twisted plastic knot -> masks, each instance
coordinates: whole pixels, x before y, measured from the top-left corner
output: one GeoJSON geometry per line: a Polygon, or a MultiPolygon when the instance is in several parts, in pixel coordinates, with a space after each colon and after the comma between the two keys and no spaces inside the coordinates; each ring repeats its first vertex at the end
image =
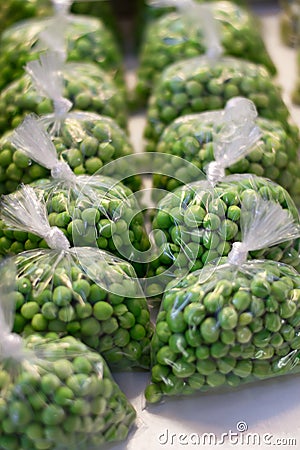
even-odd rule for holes
{"type": "Polygon", "coordinates": [[[63,250],[67,250],[70,248],[70,244],[68,240],[64,234],[58,227],[55,226],[50,228],[48,232],[45,234],[44,238],[48,245],[51,249],[63,250]]]}
{"type": "Polygon", "coordinates": [[[72,171],[68,164],[66,162],[62,161],[58,161],[55,165],[51,170],[51,176],[55,179],[57,179],[65,181],[76,182],[76,176],[72,171]]]}
{"type": "Polygon", "coordinates": [[[244,264],[247,260],[248,253],[248,249],[247,248],[243,242],[237,242],[233,243],[232,248],[229,254],[228,255],[228,263],[234,265],[240,265],[244,264]]]}
{"type": "Polygon", "coordinates": [[[219,162],[215,161],[213,161],[208,164],[206,171],[207,178],[210,182],[214,183],[221,180],[225,177],[225,171],[224,167],[221,166],[219,162]]]}
{"type": "Polygon", "coordinates": [[[64,120],[68,112],[69,112],[73,105],[71,101],[66,98],[62,98],[56,99],[53,101],[54,107],[54,111],[55,117],[59,120],[64,120]]]}
{"type": "Polygon", "coordinates": [[[24,357],[24,350],[22,338],[18,335],[14,333],[3,333],[5,334],[0,337],[1,346],[0,344],[0,353],[3,358],[11,358],[17,360],[22,360],[24,357]]]}

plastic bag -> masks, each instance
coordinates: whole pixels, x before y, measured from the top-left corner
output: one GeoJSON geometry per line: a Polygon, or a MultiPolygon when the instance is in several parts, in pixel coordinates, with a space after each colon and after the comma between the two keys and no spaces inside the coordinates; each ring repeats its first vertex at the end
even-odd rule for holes
{"type": "Polygon", "coordinates": [[[0,372],[1,376],[0,391],[1,418],[0,447],[4,449],[84,449],[95,449],[106,442],[124,440],[135,421],[136,412],[114,380],[102,356],[71,336],[60,339],[54,332],[44,337],[37,334],[24,339],[12,332],[13,304],[11,298],[14,280],[11,262],[1,266],[0,343],[0,372]]]}
{"type": "Polygon", "coordinates": [[[40,54],[46,50],[60,51],[67,61],[78,62],[93,62],[113,77],[118,85],[124,89],[124,79],[121,53],[114,36],[99,19],[85,16],[68,14],[67,9],[72,2],[58,2],[58,12],[51,17],[27,19],[5,30],[1,37],[0,44],[0,65],[6,69],[1,71],[0,82],[0,89],[4,88],[10,82],[20,77],[23,73],[23,67],[28,61],[36,59],[40,54]]]}
{"type": "Polygon", "coordinates": [[[11,258],[17,268],[16,287],[16,311],[13,331],[27,335],[35,333],[52,331],[65,335],[72,335],[100,352],[111,367],[117,369],[126,369],[134,367],[149,367],[149,346],[152,330],[147,303],[144,297],[133,268],[130,264],[105,251],[87,247],[72,248],[61,229],[49,225],[45,204],[39,200],[33,188],[25,185],[20,191],[3,198],[2,205],[2,214],[7,224],[19,234],[32,233],[47,242],[49,249],[39,249],[23,252],[11,258]]]}
{"type": "MultiPolygon", "coordinates": [[[[78,110],[91,112],[112,117],[125,131],[127,127],[127,108],[123,93],[117,87],[108,74],[92,63],[66,63],[63,67],[62,71],[63,83],[63,97],[69,100],[74,105],[74,109],[78,110]]],[[[52,100],[41,95],[34,86],[30,75],[25,74],[17,80],[13,82],[0,93],[0,103],[3,113],[0,118],[0,130],[1,134],[16,127],[22,120],[27,113],[46,114],[53,112],[53,107],[52,100]]],[[[32,65],[38,65],[39,61],[33,61],[28,64],[27,68],[31,71],[32,65]]],[[[40,61],[47,57],[43,55],[40,61]]]]}
{"type": "MultiPolygon", "coordinates": [[[[202,170],[210,162],[214,160],[215,141],[226,128],[230,129],[233,112],[236,116],[236,122],[242,124],[245,119],[247,109],[251,106],[251,110],[255,113],[255,106],[250,100],[240,97],[230,99],[223,110],[210,111],[198,114],[192,114],[180,117],[170,124],[163,132],[157,146],[157,152],[175,155],[189,161],[202,170]]],[[[298,156],[299,140],[299,131],[296,126],[293,135],[287,133],[279,122],[254,116],[248,119],[255,122],[262,133],[259,141],[255,143],[251,152],[234,164],[226,168],[226,175],[237,173],[252,173],[258,176],[267,177],[284,187],[298,206],[300,205],[300,165],[298,156]]],[[[179,180],[161,175],[154,175],[154,187],[166,190],[172,190],[182,184],[179,180]]]]}
{"type": "MultiPolygon", "coordinates": [[[[199,4],[195,3],[183,11],[175,12],[165,15],[159,19],[148,24],[140,51],[139,60],[139,66],[137,74],[138,79],[136,87],[136,96],[143,102],[148,98],[161,72],[170,64],[180,60],[201,55],[206,51],[205,26],[202,22],[206,20],[207,13],[199,4]],[[190,8],[194,9],[194,15],[190,8]]],[[[276,69],[268,54],[254,19],[249,12],[226,0],[219,2],[212,2],[208,11],[217,23],[224,54],[230,55],[264,65],[272,74],[276,74],[276,69]]]]}
{"type": "MultiPolygon", "coordinates": [[[[39,198],[44,198],[50,223],[62,229],[70,242],[76,246],[91,246],[98,247],[130,260],[133,251],[139,252],[148,248],[148,239],[143,226],[143,216],[131,190],[112,178],[97,176],[75,175],[65,161],[58,158],[55,146],[41,124],[33,116],[27,116],[24,121],[13,134],[11,140],[14,146],[22,151],[29,157],[51,171],[52,180],[39,180],[32,184],[39,198]]],[[[0,223],[0,254],[15,254],[21,251],[41,247],[47,247],[47,242],[32,233],[16,233],[6,228],[3,219],[0,223]]],[[[134,267],[140,272],[145,270],[144,265],[137,262],[134,267]]]]}
{"type": "Polygon", "coordinates": [[[149,141],[147,147],[148,151],[155,151],[156,144],[164,129],[168,125],[175,119],[183,115],[222,108],[231,97],[243,96],[253,101],[260,116],[266,118],[279,121],[289,131],[291,126],[289,122],[290,116],[288,109],[282,99],[280,89],[271,78],[269,73],[263,66],[254,64],[249,62],[227,57],[220,58],[216,60],[204,56],[184,60],[173,64],[163,71],[157,82],[152,96],[149,101],[146,126],[144,135],[149,141]]]}
{"type": "Polygon", "coordinates": [[[300,4],[299,0],[280,0],[280,4],[282,8],[280,15],[279,23],[280,29],[280,35],[282,40],[284,44],[294,47],[296,47],[299,45],[300,37],[300,4]]]}
{"type": "MultiPolygon", "coordinates": [[[[58,154],[67,162],[76,174],[93,174],[104,165],[116,159],[134,153],[133,148],[125,132],[110,117],[82,111],[69,111],[73,104],[63,96],[63,84],[59,74],[48,69],[56,64],[55,55],[45,54],[40,56],[40,62],[28,64],[37,83],[36,89],[38,93],[42,94],[53,103],[54,112],[40,117],[40,121],[49,132],[58,154]]],[[[2,168],[0,178],[0,194],[6,194],[15,190],[21,182],[26,183],[49,176],[50,172],[41,166],[33,162],[20,151],[15,149],[10,143],[9,137],[12,133],[7,133],[0,142],[0,164],[2,168]]],[[[136,176],[124,181],[133,191],[138,189],[141,184],[140,177],[136,176]]]]}
{"type": "Polygon", "coordinates": [[[215,261],[202,270],[191,274],[179,283],[175,281],[168,286],[161,305],[151,346],[152,354],[152,383],[146,389],[145,393],[147,401],[155,403],[165,395],[192,394],[218,388],[235,387],[251,381],[264,379],[275,376],[300,372],[299,357],[300,341],[299,337],[300,317],[300,275],[290,266],[273,261],[259,260],[247,261],[248,252],[274,246],[299,235],[299,225],[294,223],[290,214],[279,205],[271,201],[265,201],[257,194],[250,210],[247,203],[242,202],[241,213],[241,242],[236,242],[227,258],[215,261]]]}

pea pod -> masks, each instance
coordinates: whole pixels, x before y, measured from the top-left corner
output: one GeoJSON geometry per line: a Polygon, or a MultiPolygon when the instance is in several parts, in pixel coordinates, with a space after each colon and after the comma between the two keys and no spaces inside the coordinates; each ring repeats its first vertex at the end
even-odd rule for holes
{"type": "MultiPolygon", "coordinates": [[[[139,66],[137,74],[138,79],[136,89],[137,97],[143,104],[151,92],[162,71],[169,65],[175,62],[203,54],[206,50],[205,32],[199,16],[192,19],[183,11],[163,15],[160,19],[149,23],[145,31],[139,55],[139,66]]],[[[219,26],[220,39],[223,47],[224,54],[233,56],[264,65],[272,74],[276,74],[276,69],[268,54],[256,25],[256,21],[249,12],[230,2],[212,2],[212,13],[219,26]]]]}
{"type": "MultiPolygon", "coordinates": [[[[71,14],[66,16],[64,24],[62,28],[63,37],[66,47],[66,60],[72,62],[93,62],[103,70],[109,73],[116,81],[120,87],[124,89],[123,71],[120,51],[114,37],[101,21],[95,18],[71,14]]],[[[0,84],[0,89],[3,89],[7,84],[20,77],[23,73],[23,67],[28,61],[37,59],[41,52],[47,50],[49,47],[48,41],[46,44],[41,41],[41,34],[47,32],[51,29],[52,39],[57,39],[56,33],[60,32],[58,25],[58,17],[55,15],[45,18],[35,19],[29,19],[13,26],[5,30],[1,37],[0,62],[6,70],[1,73],[0,84]]]]}
{"type": "Polygon", "coordinates": [[[147,150],[154,152],[158,141],[165,128],[174,120],[183,115],[223,108],[228,100],[236,96],[243,96],[253,101],[260,116],[269,119],[279,121],[289,133],[292,126],[289,123],[289,111],[282,99],[279,87],[272,80],[268,72],[263,66],[234,58],[221,58],[213,62],[202,56],[188,59],[172,64],[163,71],[157,82],[150,99],[147,115],[147,122],[144,134],[148,141],[147,150]]]}
{"type": "MultiPolygon", "coordinates": [[[[293,133],[287,133],[283,126],[279,122],[259,117],[255,120],[262,133],[259,142],[253,146],[253,151],[237,162],[226,169],[226,175],[237,173],[249,173],[268,178],[284,187],[298,206],[300,200],[299,163],[298,157],[299,131],[296,126],[293,133]]],[[[222,127],[224,111],[220,110],[197,114],[192,114],[180,117],[166,127],[157,145],[157,152],[171,154],[186,159],[202,170],[214,159],[215,133],[222,127]]],[[[181,184],[176,178],[154,175],[154,187],[166,190],[173,190],[181,184]]],[[[234,205],[231,209],[230,215],[234,214],[234,205]]]]}

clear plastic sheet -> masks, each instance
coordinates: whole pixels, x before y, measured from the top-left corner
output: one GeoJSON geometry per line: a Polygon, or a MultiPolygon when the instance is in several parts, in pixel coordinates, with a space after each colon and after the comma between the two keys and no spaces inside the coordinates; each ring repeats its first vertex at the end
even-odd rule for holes
{"type": "MultiPolygon", "coordinates": [[[[268,178],[284,187],[298,206],[300,202],[300,170],[298,154],[299,142],[299,131],[296,126],[294,134],[288,134],[280,122],[258,117],[254,120],[262,133],[259,141],[254,144],[251,152],[234,164],[226,168],[226,175],[237,173],[249,173],[268,178]]],[[[189,161],[202,171],[209,162],[214,160],[215,141],[226,124],[226,108],[223,110],[213,111],[183,116],[173,121],[164,131],[157,146],[157,152],[175,155],[189,161]]],[[[159,175],[154,175],[154,187],[166,190],[173,190],[181,184],[177,179],[159,175]]],[[[232,101],[239,100],[233,98],[232,101]]]]}
{"type": "Polygon", "coordinates": [[[176,118],[188,114],[223,108],[229,99],[236,96],[243,96],[253,101],[260,116],[266,118],[279,121],[289,131],[292,126],[289,122],[289,111],[282,98],[279,86],[275,84],[267,70],[262,66],[234,58],[224,57],[215,61],[204,56],[188,59],[172,64],[161,73],[149,102],[147,116],[147,124],[145,130],[145,136],[148,141],[147,149],[155,152],[156,145],[164,129],[168,125],[176,118]]]}
{"type": "Polygon", "coordinates": [[[191,274],[185,280],[171,282],[165,293],[157,319],[155,332],[152,341],[152,383],[146,389],[145,393],[147,401],[155,403],[164,395],[189,395],[210,389],[236,387],[247,382],[265,379],[270,377],[299,372],[300,276],[292,267],[272,261],[260,260],[247,260],[248,252],[279,244],[286,239],[299,236],[300,229],[288,212],[275,202],[264,200],[258,195],[250,207],[245,198],[241,207],[241,240],[235,243],[227,258],[222,258],[207,265],[204,269],[191,274]]]}
{"type": "Polygon", "coordinates": [[[44,337],[37,334],[24,339],[12,332],[13,312],[14,266],[9,262],[0,267],[1,278],[0,332],[0,403],[1,419],[0,442],[1,448],[37,450],[42,448],[53,449],[95,449],[107,442],[124,440],[135,421],[136,412],[114,380],[102,356],[71,336],[60,339],[54,332],[44,337]]]}
{"type": "MultiPolygon", "coordinates": [[[[206,18],[203,12],[197,9],[197,3],[192,7],[165,15],[159,19],[150,23],[144,33],[144,37],[140,50],[136,90],[137,101],[144,102],[152,91],[156,81],[163,70],[170,64],[180,60],[201,55],[207,50],[205,36],[206,31],[203,22],[206,18]],[[193,7],[195,11],[193,15],[193,7]]],[[[228,1],[211,2],[211,14],[218,25],[220,38],[224,54],[240,58],[264,65],[272,74],[276,74],[276,69],[268,54],[262,39],[255,20],[249,12],[228,1]]]]}

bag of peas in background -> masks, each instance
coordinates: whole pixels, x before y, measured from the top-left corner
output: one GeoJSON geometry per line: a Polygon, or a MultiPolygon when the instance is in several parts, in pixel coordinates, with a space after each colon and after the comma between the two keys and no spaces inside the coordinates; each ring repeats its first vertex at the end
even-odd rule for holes
{"type": "Polygon", "coordinates": [[[102,356],[71,336],[60,339],[56,333],[50,333],[44,337],[38,334],[23,338],[16,334],[12,330],[14,304],[12,300],[15,280],[13,263],[9,261],[0,268],[1,279],[0,286],[0,413],[1,420],[0,439],[0,448],[7,450],[75,449],[73,450],[96,449],[108,442],[125,440],[135,422],[136,412],[113,378],[107,365],[102,356]]]}
{"type": "Polygon", "coordinates": [[[172,63],[187,58],[195,57],[205,53],[206,45],[205,31],[207,23],[208,13],[216,23],[224,54],[233,56],[264,65],[274,76],[276,69],[268,54],[254,19],[249,12],[227,1],[214,2],[210,4],[199,4],[194,1],[190,0],[189,4],[178,2],[177,11],[163,16],[159,19],[148,24],[140,51],[139,58],[139,65],[137,73],[136,98],[143,104],[151,93],[156,81],[163,70],[172,63]]]}
{"type": "Polygon", "coordinates": [[[100,352],[112,369],[122,370],[136,367],[149,368],[149,346],[152,333],[152,327],[147,303],[144,297],[133,268],[130,264],[105,251],[89,247],[70,247],[69,242],[61,229],[55,226],[50,226],[45,205],[37,196],[35,190],[27,185],[15,193],[2,197],[2,217],[6,224],[18,235],[34,235],[47,243],[48,247],[22,252],[11,258],[17,269],[15,289],[16,308],[13,331],[26,336],[36,333],[57,332],[62,336],[70,334],[100,352]]]}
{"type": "Polygon", "coordinates": [[[121,52],[112,33],[105,26],[101,20],[91,17],[69,14],[68,11],[71,1],[64,1],[56,0],[55,4],[57,13],[49,17],[28,19],[10,27],[3,32],[0,41],[0,63],[3,68],[0,78],[0,90],[8,84],[22,75],[24,66],[28,61],[36,59],[43,51],[50,50],[60,52],[63,58],[71,62],[93,62],[108,74],[125,93],[125,85],[121,52]]]}
{"type": "MultiPolygon", "coordinates": [[[[118,256],[124,257],[131,261],[133,252],[142,252],[148,248],[148,238],[144,228],[143,217],[136,199],[131,190],[113,178],[99,176],[75,175],[65,161],[58,157],[56,149],[51,139],[40,122],[32,116],[26,116],[24,121],[11,136],[12,145],[23,152],[31,159],[51,171],[52,180],[42,179],[31,184],[39,197],[45,200],[50,224],[58,226],[75,246],[92,246],[107,250],[118,256]]],[[[0,254],[15,254],[21,251],[47,246],[46,242],[39,237],[25,233],[17,234],[6,228],[4,223],[0,219],[0,254]]],[[[135,262],[134,266],[140,275],[146,270],[146,264],[135,262]]]]}
{"type": "Polygon", "coordinates": [[[148,104],[147,119],[144,135],[148,141],[147,146],[147,151],[155,151],[157,143],[163,131],[173,120],[184,115],[223,108],[228,100],[237,96],[243,96],[253,101],[260,116],[272,120],[278,120],[289,133],[294,133],[294,125],[290,123],[290,113],[282,98],[280,87],[275,84],[266,68],[261,65],[231,57],[219,57],[212,53],[210,56],[206,55],[183,60],[172,64],[166,68],[158,79],[148,104]]]}
{"type": "MultiPolygon", "coordinates": [[[[133,154],[134,150],[127,136],[114,120],[107,116],[81,111],[69,111],[72,107],[72,103],[67,99],[63,97],[63,84],[62,73],[55,68],[58,62],[56,55],[51,53],[41,55],[40,60],[28,63],[27,69],[35,86],[38,98],[42,96],[52,103],[54,112],[41,116],[39,120],[49,132],[58,154],[69,164],[75,174],[93,174],[105,164],[126,155],[133,154]]],[[[14,149],[9,140],[10,131],[0,140],[0,163],[1,167],[0,184],[0,194],[6,194],[14,191],[21,182],[27,184],[38,179],[47,177],[51,174],[47,169],[33,162],[22,152],[14,149]]],[[[133,176],[124,182],[135,191],[141,186],[141,177],[133,176]]]]}
{"type": "Polygon", "coordinates": [[[29,62],[26,66],[26,73],[17,80],[8,85],[0,94],[0,106],[3,113],[0,118],[0,133],[2,134],[18,126],[26,114],[33,113],[40,115],[52,113],[54,108],[52,99],[46,98],[42,93],[40,87],[36,88],[36,83],[32,77],[35,70],[39,70],[39,64],[48,71],[48,76],[53,79],[53,84],[55,79],[62,77],[63,87],[62,95],[71,102],[76,110],[86,111],[108,116],[114,119],[121,128],[127,131],[127,108],[124,96],[122,92],[116,85],[109,75],[92,63],[66,63],[62,65],[57,59],[58,67],[53,66],[54,60],[53,53],[47,53],[40,56],[39,60],[29,62]]]}
{"type": "MultiPolygon", "coordinates": [[[[297,208],[287,191],[283,187],[268,179],[250,174],[235,174],[226,176],[225,169],[245,158],[250,153],[261,138],[261,131],[256,123],[256,111],[251,103],[244,105],[239,114],[235,108],[228,108],[228,118],[215,135],[213,144],[214,160],[205,167],[207,179],[189,183],[174,190],[163,197],[158,203],[152,224],[152,229],[156,231],[155,240],[159,250],[159,256],[150,263],[148,274],[149,280],[149,290],[153,292],[158,291],[162,292],[160,285],[156,286],[156,276],[160,274],[159,281],[164,283],[172,276],[180,277],[184,273],[200,269],[210,261],[219,257],[228,255],[234,243],[239,240],[241,235],[240,210],[242,202],[251,210],[254,201],[258,193],[266,200],[272,200],[277,203],[292,216],[296,223],[300,223],[297,208]]],[[[300,268],[300,239],[287,240],[274,247],[267,247],[256,252],[251,252],[248,257],[276,260],[300,268]]]]}
{"type": "MultiPolygon", "coordinates": [[[[209,163],[214,160],[215,140],[218,141],[220,133],[229,133],[232,126],[232,120],[238,126],[242,126],[245,120],[254,121],[261,131],[261,136],[254,146],[244,158],[226,168],[226,175],[237,173],[251,173],[271,179],[286,189],[298,207],[300,203],[300,164],[298,155],[299,141],[299,131],[295,125],[294,134],[288,134],[284,128],[279,122],[258,117],[254,103],[244,97],[234,97],[227,102],[224,109],[183,116],[173,121],[163,132],[156,148],[156,152],[175,155],[189,161],[201,170],[209,163]]],[[[154,187],[166,190],[173,190],[182,184],[179,180],[156,174],[153,179],[154,187]]]]}
{"type": "Polygon", "coordinates": [[[248,252],[278,245],[286,240],[299,237],[299,224],[294,222],[292,216],[278,204],[271,201],[265,201],[257,193],[250,209],[248,204],[241,203],[241,241],[234,244],[227,258],[216,260],[200,271],[196,271],[183,280],[170,283],[164,295],[151,344],[152,358],[152,382],[146,388],[145,395],[148,402],[153,403],[158,402],[164,396],[192,394],[220,388],[236,387],[245,383],[266,379],[272,377],[299,372],[300,340],[299,336],[300,318],[300,275],[290,266],[278,262],[260,259],[256,260],[247,260],[248,252]]]}
{"type": "MultiPolygon", "coordinates": [[[[49,16],[54,13],[53,6],[53,2],[50,0],[6,0],[1,7],[0,14],[0,33],[2,33],[4,29],[17,22],[26,19],[34,17],[42,17],[49,16]]],[[[80,1],[75,0],[71,6],[71,12],[84,15],[90,15],[98,17],[116,33],[116,25],[110,3],[104,0],[98,0],[89,2],[84,0],[80,1]]]]}

